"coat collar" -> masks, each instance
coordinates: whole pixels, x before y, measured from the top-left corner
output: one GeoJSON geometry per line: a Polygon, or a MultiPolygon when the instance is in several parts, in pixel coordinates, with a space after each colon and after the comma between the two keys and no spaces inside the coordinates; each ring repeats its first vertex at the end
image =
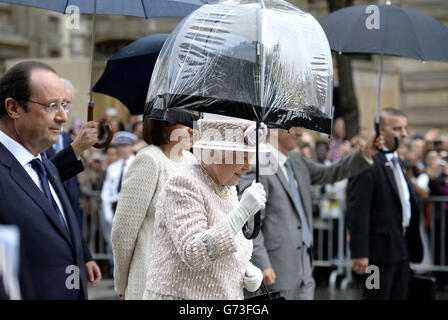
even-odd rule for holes
{"type": "MultiPolygon", "coordinates": [[[[0,143],[2,143],[6,150],[8,150],[11,155],[18,161],[21,166],[23,166],[27,164],[36,157],[27,149],[22,145],[0,130],[0,143]]],[[[37,156],[40,158],[40,155],[37,156]]]]}
{"type": "MultiPolygon", "coordinates": [[[[4,145],[0,142],[0,163],[9,168],[10,176],[23,191],[40,207],[43,212],[62,236],[72,245],[72,243],[70,238],[50,204],[47,200],[44,195],[36,185],[24,168],[4,145]]],[[[63,199],[65,195],[61,190],[60,186],[55,181],[53,174],[49,174],[49,179],[63,204],[66,203],[66,199],[63,199]]],[[[70,216],[69,211],[64,207],[67,217],[70,216]]],[[[49,160],[44,160],[44,164],[48,171],[48,166],[45,162],[49,160]]]]}

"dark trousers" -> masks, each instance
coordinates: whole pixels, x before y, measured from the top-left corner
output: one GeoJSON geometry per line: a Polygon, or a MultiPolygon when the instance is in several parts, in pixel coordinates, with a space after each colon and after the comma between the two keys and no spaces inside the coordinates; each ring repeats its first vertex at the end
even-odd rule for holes
{"type": "Polygon", "coordinates": [[[364,279],[364,288],[363,299],[368,300],[408,300],[408,290],[410,275],[409,260],[400,260],[398,263],[390,265],[378,265],[380,278],[379,276],[380,289],[368,289],[366,286],[366,280],[369,276],[367,273],[364,279]]]}

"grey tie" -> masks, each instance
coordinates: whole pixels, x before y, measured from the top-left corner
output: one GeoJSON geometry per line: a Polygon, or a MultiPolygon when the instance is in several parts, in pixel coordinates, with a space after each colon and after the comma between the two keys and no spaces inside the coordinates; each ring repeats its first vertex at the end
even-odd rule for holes
{"type": "Polygon", "coordinates": [[[404,191],[400,174],[400,164],[399,166],[398,158],[394,156],[392,159],[393,165],[393,172],[396,183],[398,188],[399,194],[402,210],[402,222],[403,226],[409,226],[409,218],[407,214],[406,207],[406,199],[405,201],[404,191]]]}
{"type": "Polygon", "coordinates": [[[290,165],[289,160],[285,162],[285,166],[287,170],[288,177],[291,191],[293,196],[294,203],[297,210],[298,211],[302,226],[302,240],[305,245],[309,248],[311,246],[313,239],[313,235],[310,229],[303,206],[295,181],[294,174],[290,165]]]}

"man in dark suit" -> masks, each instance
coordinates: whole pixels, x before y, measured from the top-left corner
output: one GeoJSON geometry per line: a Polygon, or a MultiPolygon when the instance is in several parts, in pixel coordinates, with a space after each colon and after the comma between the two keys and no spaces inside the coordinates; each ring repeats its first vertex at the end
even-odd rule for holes
{"type": "MultiPolygon", "coordinates": [[[[386,154],[380,153],[373,157],[374,163],[373,167],[351,178],[349,182],[348,191],[347,222],[350,235],[350,245],[353,262],[352,267],[355,272],[364,276],[364,299],[407,299],[410,273],[410,262],[420,262],[423,257],[423,249],[419,229],[419,208],[413,188],[405,171],[404,164],[398,156],[398,152],[386,154]],[[369,276],[365,271],[370,264],[378,267],[379,275],[379,289],[374,284],[375,279],[373,272],[369,287],[365,284],[369,276]]],[[[394,137],[398,138],[400,144],[404,144],[407,136],[407,120],[405,114],[396,109],[388,108],[381,111],[380,124],[380,129],[385,139],[385,144],[388,149],[392,149],[394,145],[394,137]]]]}
{"type": "Polygon", "coordinates": [[[58,171],[51,161],[42,158],[41,153],[58,141],[62,124],[67,121],[67,114],[69,107],[65,102],[64,86],[54,70],[46,64],[34,61],[18,63],[5,73],[0,80],[0,177],[0,197],[2,204],[0,208],[0,216],[7,212],[13,216],[13,224],[17,225],[21,234],[26,262],[29,266],[30,280],[20,282],[21,290],[28,293],[31,288],[33,293],[29,298],[42,299],[87,299],[87,283],[96,283],[101,277],[100,270],[91,257],[86,245],[82,240],[76,217],[62,184],[58,171]]]}
{"type": "MultiPolygon", "coordinates": [[[[263,271],[263,280],[269,289],[280,291],[281,295],[287,299],[296,300],[307,300],[314,299],[315,282],[313,278],[312,253],[313,229],[311,191],[311,185],[332,183],[358,173],[370,167],[372,163],[371,156],[377,152],[374,137],[361,149],[329,166],[310,161],[299,153],[292,151],[297,145],[298,139],[302,134],[302,128],[291,128],[290,130],[270,129],[270,153],[260,155],[260,177],[259,182],[263,184],[267,200],[265,209],[261,211],[261,229],[259,234],[254,240],[252,263],[263,271]]],[[[255,171],[253,167],[250,172],[244,175],[239,185],[241,193],[255,180],[255,171]]]]}

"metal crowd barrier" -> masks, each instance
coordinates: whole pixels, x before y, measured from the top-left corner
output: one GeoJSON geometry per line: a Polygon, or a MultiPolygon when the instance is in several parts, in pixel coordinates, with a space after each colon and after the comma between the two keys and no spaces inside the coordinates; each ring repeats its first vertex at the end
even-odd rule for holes
{"type": "MultiPolygon", "coordinates": [[[[337,282],[337,278],[341,276],[340,288],[345,290],[352,281],[351,258],[349,244],[345,239],[346,235],[344,214],[336,218],[317,218],[314,222],[314,239],[315,255],[314,266],[321,267],[337,267],[331,273],[329,277],[329,284],[330,288],[334,288],[337,282]],[[337,242],[336,246],[334,243],[335,238],[337,242]],[[336,232],[336,237],[332,236],[336,232]]],[[[414,264],[414,268],[417,273],[432,272],[448,272],[448,262],[447,251],[448,245],[447,232],[448,196],[431,196],[425,200],[424,205],[420,213],[420,232],[422,239],[424,250],[424,258],[422,263],[414,264]]]]}
{"type": "MultiPolygon", "coordinates": [[[[352,281],[351,259],[349,245],[346,238],[344,214],[337,217],[325,218],[318,218],[314,220],[314,266],[321,267],[336,267],[329,275],[329,288],[334,288],[337,282],[337,278],[341,277],[340,287],[345,290],[352,281]]],[[[421,210],[420,229],[424,247],[425,255],[422,263],[414,265],[416,272],[448,272],[448,263],[447,254],[448,242],[446,236],[447,230],[448,196],[432,196],[425,200],[425,208],[421,210]],[[429,221],[429,228],[425,228],[424,221],[429,221]]],[[[104,225],[102,217],[100,191],[93,191],[83,195],[85,200],[83,231],[84,238],[87,242],[93,257],[97,260],[112,260],[112,253],[108,252],[106,238],[110,232],[104,225]]]]}
{"type": "Polygon", "coordinates": [[[346,274],[346,253],[347,247],[345,239],[345,218],[343,214],[338,215],[340,216],[324,218],[320,217],[314,220],[314,240],[315,238],[314,247],[314,255],[313,265],[319,267],[336,267],[336,269],[330,273],[329,282],[330,287],[335,288],[337,277],[346,274]]]}
{"type": "Polygon", "coordinates": [[[82,194],[81,198],[82,198],[81,202],[84,210],[83,225],[83,236],[91,252],[92,256],[95,260],[112,260],[112,253],[107,251],[107,243],[106,239],[110,237],[110,233],[105,226],[101,208],[101,191],[90,191],[90,192],[82,194]]]}
{"type": "Polygon", "coordinates": [[[427,198],[421,212],[421,226],[420,230],[422,235],[425,252],[425,255],[422,263],[414,265],[417,271],[428,272],[448,272],[447,247],[447,232],[448,196],[432,196],[427,198]]]}

